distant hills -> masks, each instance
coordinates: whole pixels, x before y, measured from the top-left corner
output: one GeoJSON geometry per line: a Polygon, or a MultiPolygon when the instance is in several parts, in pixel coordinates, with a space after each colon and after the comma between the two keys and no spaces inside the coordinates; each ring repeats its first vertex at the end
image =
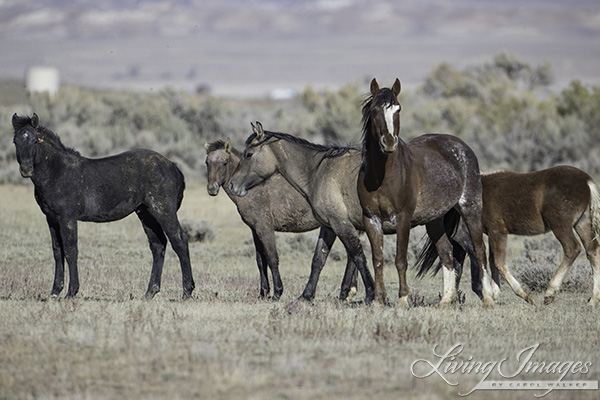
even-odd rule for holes
{"type": "Polygon", "coordinates": [[[164,1],[110,0],[99,2],[76,2],[65,0],[34,2],[0,0],[0,51],[4,58],[0,66],[0,77],[22,78],[27,67],[34,65],[51,65],[60,69],[63,80],[76,84],[107,87],[127,87],[142,90],[156,90],[166,85],[193,91],[199,85],[211,87],[216,94],[249,96],[262,95],[276,89],[300,89],[307,85],[334,87],[359,79],[377,76],[383,81],[399,76],[408,87],[422,81],[425,73],[441,62],[446,61],[462,66],[477,62],[502,50],[513,52],[535,63],[548,61],[555,67],[559,84],[577,77],[590,82],[600,82],[596,71],[600,61],[597,45],[600,36],[600,6],[596,0],[571,1],[543,0],[444,1],[282,0],[245,1],[241,0],[164,1]]]}

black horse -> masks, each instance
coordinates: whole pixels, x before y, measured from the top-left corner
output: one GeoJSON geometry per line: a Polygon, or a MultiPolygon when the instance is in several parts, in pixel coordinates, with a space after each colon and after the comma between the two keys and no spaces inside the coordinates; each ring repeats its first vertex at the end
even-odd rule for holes
{"type": "Polygon", "coordinates": [[[82,156],[75,150],[65,147],[55,133],[40,125],[38,117],[35,112],[31,118],[13,115],[14,142],[21,175],[32,180],[35,188],[35,198],[46,218],[50,231],[55,262],[55,275],[51,296],[56,298],[64,287],[64,263],[65,257],[69,267],[69,287],[66,297],[75,297],[79,288],[77,264],[77,221],[108,222],[122,219],[135,211],[141,221],[148,238],[153,257],[153,267],[145,298],[151,298],[160,291],[161,279],[167,236],[180,260],[183,284],[183,299],[189,298],[194,288],[187,238],[178,221],[177,212],[182,202],[185,185],[183,175],[176,165],[163,156],[150,150],[138,149],[99,159],[89,159],[82,156]]]}

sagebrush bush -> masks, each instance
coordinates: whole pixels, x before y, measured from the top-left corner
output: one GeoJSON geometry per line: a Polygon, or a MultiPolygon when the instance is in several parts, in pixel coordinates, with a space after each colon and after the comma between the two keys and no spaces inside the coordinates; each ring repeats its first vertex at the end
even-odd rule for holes
{"type": "MultiPolygon", "coordinates": [[[[30,96],[27,104],[0,108],[0,164],[0,183],[23,182],[16,167],[10,119],[13,113],[25,114],[38,113],[42,124],[59,134],[66,146],[75,148],[86,157],[101,157],[137,147],[149,148],[162,153],[179,164],[185,175],[196,179],[204,177],[204,142],[230,137],[236,147],[241,148],[251,132],[250,122],[261,121],[266,129],[294,134],[314,142],[359,146],[361,134],[361,105],[367,91],[365,83],[352,83],[335,90],[316,91],[310,85],[295,99],[282,101],[237,99],[201,96],[165,88],[157,93],[145,93],[88,89],[64,85],[54,97],[43,95],[30,96]]],[[[581,168],[600,180],[600,113],[600,88],[586,86],[576,81],[559,94],[550,93],[548,87],[552,80],[552,71],[549,65],[532,66],[510,54],[500,53],[492,61],[460,70],[444,62],[428,75],[423,85],[414,91],[403,91],[399,97],[403,108],[400,119],[402,136],[406,141],[427,132],[450,133],[463,139],[478,155],[483,170],[504,168],[522,172],[562,164],[569,164],[581,168]]]]}
{"type": "Polygon", "coordinates": [[[213,240],[216,234],[215,229],[210,221],[181,220],[180,224],[182,228],[188,237],[188,242],[208,242],[213,240]]]}

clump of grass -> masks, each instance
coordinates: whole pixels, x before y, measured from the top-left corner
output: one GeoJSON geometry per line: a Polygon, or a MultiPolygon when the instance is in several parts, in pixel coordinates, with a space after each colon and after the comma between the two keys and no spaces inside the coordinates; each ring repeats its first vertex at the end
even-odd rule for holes
{"type": "Polygon", "coordinates": [[[215,229],[210,221],[204,221],[182,220],[181,223],[182,228],[187,235],[189,242],[208,242],[214,239],[215,235],[215,229]]]}
{"type": "Polygon", "coordinates": [[[412,316],[401,323],[397,323],[392,319],[376,321],[373,333],[373,338],[379,342],[393,342],[406,343],[418,341],[424,341],[428,343],[434,343],[439,342],[443,330],[441,324],[431,318],[425,321],[412,316]]]}

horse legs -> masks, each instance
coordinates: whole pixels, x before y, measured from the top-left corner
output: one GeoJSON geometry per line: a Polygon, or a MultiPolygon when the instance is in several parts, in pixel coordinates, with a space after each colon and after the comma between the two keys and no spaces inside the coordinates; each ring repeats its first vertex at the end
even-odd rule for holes
{"type": "Polygon", "coordinates": [[[592,296],[589,301],[589,305],[594,306],[600,303],[600,246],[599,242],[600,238],[596,237],[591,227],[589,217],[584,220],[580,220],[575,226],[575,230],[581,239],[586,252],[587,257],[592,269],[593,279],[593,289],[592,296]]]}
{"type": "Polygon", "coordinates": [[[340,295],[339,299],[343,301],[352,299],[357,293],[357,280],[358,272],[357,268],[352,259],[351,255],[347,251],[347,262],[345,271],[340,292],[340,295]]]}
{"type": "Polygon", "coordinates": [[[387,297],[383,275],[384,260],[383,259],[383,251],[384,239],[381,221],[378,217],[374,216],[371,219],[363,214],[363,221],[366,233],[371,246],[372,258],[375,279],[374,284],[374,300],[381,304],[385,304],[387,300],[387,297]]]}
{"type": "Polygon", "coordinates": [[[461,204],[459,211],[467,226],[468,231],[471,237],[473,245],[473,251],[479,267],[480,273],[479,275],[481,279],[483,290],[482,290],[484,306],[486,307],[490,307],[494,305],[494,292],[488,275],[484,244],[483,239],[483,231],[481,219],[481,207],[473,207],[467,208],[467,204],[461,204]]]}
{"type": "MultiPolygon", "coordinates": [[[[349,228],[345,225],[343,229],[338,229],[334,231],[344,246],[349,256],[361,275],[365,289],[365,303],[370,304],[373,300],[375,296],[375,282],[367,267],[366,257],[365,257],[358,233],[353,227],[349,228]]],[[[350,281],[351,274],[346,274],[344,279],[350,281]]],[[[341,294],[341,297],[347,298],[347,294],[341,294]]]]}
{"type": "Polygon", "coordinates": [[[408,246],[410,234],[410,218],[405,215],[397,215],[396,218],[397,223],[396,230],[396,249],[395,264],[399,279],[399,299],[398,306],[404,307],[408,307],[408,298],[410,291],[407,281],[406,274],[408,266],[408,261],[407,257],[408,253],[408,246]]]}
{"type": "Polygon", "coordinates": [[[547,289],[544,295],[544,304],[551,304],[554,300],[555,294],[559,291],[565,276],[575,260],[581,251],[581,247],[570,226],[553,229],[553,232],[561,244],[563,249],[563,259],[561,263],[550,281],[547,289]]]}
{"type": "Polygon", "coordinates": [[[54,298],[58,297],[64,286],[64,249],[59,226],[57,222],[47,217],[47,221],[52,241],[53,254],[55,262],[55,273],[52,291],[51,292],[51,297],[54,298]]]}
{"type": "Polygon", "coordinates": [[[152,215],[148,211],[144,205],[135,210],[141,222],[144,230],[148,238],[150,249],[152,253],[153,261],[151,276],[149,282],[147,291],[145,295],[145,299],[151,299],[160,291],[162,271],[163,267],[167,239],[160,225],[152,215]]]}
{"type": "Polygon", "coordinates": [[[440,306],[454,304],[457,298],[456,279],[456,271],[454,270],[453,253],[453,247],[446,234],[443,223],[443,219],[439,219],[426,224],[426,229],[431,241],[435,244],[438,255],[443,265],[444,289],[442,297],[440,302],[440,306]]]}
{"type": "Polygon", "coordinates": [[[62,242],[64,251],[64,255],[68,264],[69,270],[69,285],[66,297],[71,298],[77,294],[79,289],[78,271],[77,260],[78,256],[77,239],[77,220],[71,220],[59,221],[59,229],[60,239],[62,242]]]}
{"type": "Polygon", "coordinates": [[[187,236],[181,227],[177,217],[176,211],[170,212],[161,212],[148,206],[148,211],[156,220],[166,235],[179,259],[182,273],[183,294],[181,298],[186,299],[190,298],[195,286],[192,274],[191,265],[189,254],[188,241],[187,236]]]}
{"type": "MultiPolygon", "coordinates": [[[[260,229],[260,232],[253,228],[253,237],[257,251],[261,252],[262,263],[261,280],[263,273],[266,283],[266,287],[262,286],[266,290],[265,295],[268,295],[269,289],[267,267],[271,268],[271,272],[273,281],[273,300],[279,300],[283,292],[283,285],[278,268],[279,262],[274,231],[271,229],[260,229]],[[258,239],[259,245],[256,243],[258,239]]],[[[257,253],[257,264],[259,261],[257,253]]],[[[259,263],[259,270],[261,266],[259,263]]],[[[262,288],[261,290],[261,297],[262,295],[262,288]]]]}
{"type": "Polygon", "coordinates": [[[260,280],[260,298],[263,299],[269,295],[270,289],[267,270],[268,269],[268,265],[266,260],[266,256],[264,252],[264,247],[254,228],[252,228],[253,241],[255,246],[256,259],[259,272],[260,280]]]}
{"type": "Polygon", "coordinates": [[[504,277],[516,295],[522,298],[537,307],[537,301],[533,295],[525,291],[520,284],[509,271],[506,261],[507,234],[502,232],[488,232],[490,251],[490,265],[492,270],[497,269],[500,274],[504,277]]]}
{"type": "Polygon", "coordinates": [[[301,296],[300,299],[310,301],[314,299],[316,288],[320,274],[335,240],[337,236],[331,228],[325,226],[321,226],[317,243],[311,264],[311,271],[309,279],[301,296]]]}

